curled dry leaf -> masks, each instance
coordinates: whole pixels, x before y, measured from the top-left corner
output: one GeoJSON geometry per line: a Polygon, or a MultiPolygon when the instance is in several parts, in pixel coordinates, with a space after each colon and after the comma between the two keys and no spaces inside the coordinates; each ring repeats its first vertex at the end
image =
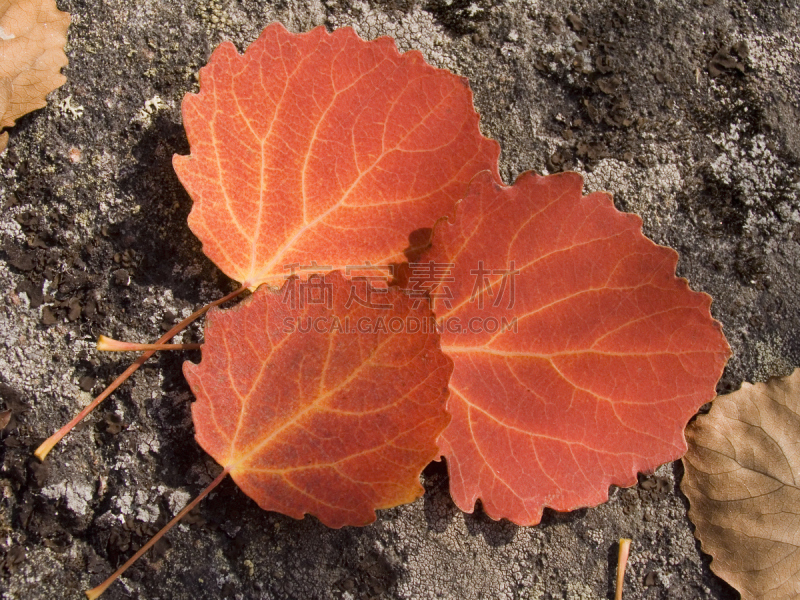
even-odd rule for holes
{"type": "Polygon", "coordinates": [[[488,515],[524,525],[539,523],[544,505],[564,511],[605,502],[609,485],[629,486],[636,483],[636,474],[680,457],[686,449],[683,428],[700,406],[711,399],[730,351],[719,324],[710,317],[710,296],[691,291],[685,279],[674,276],[678,254],[643,237],[639,216],[617,212],[608,193],[582,195],[583,179],[576,173],[567,173],[542,177],[524,172],[511,187],[498,186],[489,176],[479,175],[458,207],[452,223],[442,222],[435,228],[431,249],[421,259],[422,274],[412,272],[408,284],[432,288],[436,316],[442,327],[442,348],[455,364],[448,407],[453,419],[439,441],[443,456],[447,458],[453,498],[461,510],[472,511],[479,497],[488,515]],[[430,268],[438,269],[436,286],[423,282],[430,268]]]}
{"type": "Polygon", "coordinates": [[[452,363],[441,353],[429,308],[413,308],[410,299],[396,288],[367,291],[365,281],[347,281],[337,272],[313,281],[319,302],[308,302],[306,284],[293,278],[278,294],[262,286],[254,296],[231,310],[211,310],[207,318],[201,364],[184,363],[184,372],[197,400],[191,407],[198,443],[230,473],[237,485],[263,508],[299,518],[312,513],[328,526],[363,525],[375,520],[375,510],[411,502],[424,492],[419,480],[422,469],[437,455],[436,439],[449,420],[444,408],[452,363]],[[384,309],[367,308],[353,299],[351,292],[361,297],[381,298],[384,309]]]}
{"type": "MultiPolygon", "coordinates": [[[[0,0],[0,129],[12,126],[18,118],[27,113],[46,106],[46,95],[67,81],[60,71],[68,62],[63,49],[67,39],[67,32],[70,22],[70,14],[58,10],[54,0],[0,0]]],[[[5,148],[9,136],[5,132],[0,135],[0,151],[5,148]]]]}
{"type": "Polygon", "coordinates": [[[683,460],[685,473],[681,486],[690,502],[689,517],[696,527],[695,535],[701,542],[703,550],[712,556],[711,570],[736,588],[744,599],[785,600],[800,598],[800,436],[800,368],[790,376],[752,385],[745,382],[739,391],[715,398],[710,413],[697,418],[687,429],[689,449],[683,460]]]}
{"type": "Polygon", "coordinates": [[[482,137],[467,80],[426,64],[418,51],[399,53],[392,39],[385,37],[366,42],[348,27],[328,33],[323,26],[298,36],[273,22],[241,56],[230,42],[221,43],[201,72],[200,94],[185,97],[181,108],[192,154],[174,157],[174,169],[194,201],[188,224],[203,244],[203,251],[231,278],[253,289],[262,283],[280,284],[293,265],[319,265],[341,270],[350,265],[404,263],[410,235],[417,229],[430,228],[441,215],[450,213],[475,173],[488,169],[497,178],[498,143],[482,137]]]}

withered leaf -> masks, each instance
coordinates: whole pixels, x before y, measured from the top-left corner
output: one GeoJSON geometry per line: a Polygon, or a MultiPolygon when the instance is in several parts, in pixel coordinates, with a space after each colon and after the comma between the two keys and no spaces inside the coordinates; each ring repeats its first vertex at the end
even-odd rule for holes
{"type": "Polygon", "coordinates": [[[737,589],[744,600],[790,600],[800,596],[800,368],[788,377],[755,384],[744,383],[739,391],[715,398],[710,412],[697,418],[687,429],[688,451],[683,459],[685,473],[681,486],[690,502],[689,516],[696,527],[696,535],[701,542],[703,550],[713,557],[711,569],[737,589]]]}
{"type": "MultiPolygon", "coordinates": [[[[60,71],[68,62],[63,49],[67,39],[67,32],[70,22],[70,14],[58,10],[54,0],[0,0],[0,129],[12,126],[18,118],[27,113],[46,106],[46,95],[67,81],[60,71]]],[[[5,148],[9,135],[5,132],[0,135],[0,152],[5,148]]]]}

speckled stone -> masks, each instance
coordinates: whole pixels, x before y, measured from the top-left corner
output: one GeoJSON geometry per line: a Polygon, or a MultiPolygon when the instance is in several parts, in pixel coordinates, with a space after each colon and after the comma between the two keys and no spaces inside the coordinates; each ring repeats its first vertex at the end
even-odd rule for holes
{"type": "MultiPolygon", "coordinates": [[[[217,474],[218,468],[194,443],[189,408],[192,397],[181,373],[182,355],[168,354],[155,359],[54,450],[44,467],[29,459],[35,446],[90,400],[85,377],[96,378],[95,390],[123,370],[127,357],[98,355],[93,348],[98,333],[137,342],[156,339],[166,314],[175,319],[234,288],[207,260],[185,223],[191,202],[171,169],[171,156],[189,152],[179,113],[182,96],[197,87],[196,74],[219,42],[230,38],[242,51],[270,21],[279,20],[293,31],[352,26],[364,37],[393,36],[402,50],[420,49],[430,63],[470,78],[484,133],[502,143],[501,175],[510,183],[521,171],[575,170],[586,175],[586,190],[609,189],[619,208],[641,214],[647,236],[682,253],[678,271],[694,288],[714,296],[713,314],[722,322],[734,353],[718,390],[787,373],[800,362],[800,246],[800,209],[797,168],[800,155],[800,17],[794,0],[573,0],[567,4],[556,0],[281,0],[59,0],[59,8],[72,12],[65,85],[50,96],[48,107],[20,119],[0,160],[0,281],[5,291],[0,312],[0,409],[12,408],[14,421],[0,436],[0,596],[4,599],[72,599],[104,578],[217,474]]],[[[565,515],[547,511],[541,526],[525,528],[458,511],[448,497],[445,468],[434,463],[423,476],[427,495],[413,504],[381,512],[375,525],[329,530],[310,517],[300,521],[262,511],[228,480],[103,597],[107,598],[174,599],[598,599],[612,596],[617,540],[633,538],[625,599],[734,599],[738,595],[711,573],[686,517],[686,501],[676,489],[680,465],[664,465],[650,484],[612,490],[609,503],[565,515]]],[[[198,324],[180,336],[183,341],[198,341],[202,335],[198,324]]]]}

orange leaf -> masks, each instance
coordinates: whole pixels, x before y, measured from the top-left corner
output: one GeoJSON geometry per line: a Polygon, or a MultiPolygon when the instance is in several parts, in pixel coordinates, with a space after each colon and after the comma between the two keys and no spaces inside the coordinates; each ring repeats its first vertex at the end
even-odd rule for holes
{"type": "MultiPolygon", "coordinates": [[[[422,332],[415,325],[430,325],[430,310],[411,307],[411,301],[395,287],[379,292],[386,309],[380,311],[349,300],[352,285],[364,287],[364,282],[349,282],[336,272],[323,279],[289,280],[280,293],[261,288],[252,297],[233,309],[209,311],[201,364],[184,363],[185,374],[197,398],[192,409],[198,443],[230,473],[237,485],[263,508],[299,518],[310,512],[328,526],[363,525],[375,519],[374,510],[411,502],[424,492],[418,480],[423,467],[437,455],[436,439],[449,420],[444,407],[452,364],[439,350],[436,331],[422,332]],[[326,303],[302,301],[312,284],[326,303]]],[[[363,298],[366,290],[356,291],[363,298]]]]}
{"type": "Polygon", "coordinates": [[[481,136],[467,80],[427,65],[418,51],[400,54],[390,37],[366,42],[347,27],[330,34],[322,27],[295,36],[275,22],[267,27],[243,56],[229,43],[220,44],[201,73],[201,93],[185,97],[182,114],[193,154],[174,158],[174,168],[195,202],[188,223],[203,244],[204,252],[230,277],[253,289],[264,282],[279,283],[289,271],[288,265],[321,265],[344,269],[347,265],[403,263],[411,232],[432,226],[437,218],[450,212],[475,174],[486,169],[497,177],[498,144],[481,136]]]}
{"type": "Polygon", "coordinates": [[[678,254],[643,237],[639,217],[618,212],[605,192],[582,196],[582,178],[574,172],[544,177],[523,173],[512,187],[500,187],[487,176],[479,176],[456,212],[454,223],[443,223],[435,229],[432,248],[410,272],[411,293],[439,281],[432,294],[442,329],[442,348],[455,362],[448,408],[453,420],[440,439],[442,454],[447,457],[453,497],[462,510],[471,511],[479,497],[488,515],[526,525],[539,522],[544,505],[565,511],[606,501],[608,485],[633,486],[638,471],[647,471],[686,452],[683,428],[700,405],[714,397],[715,384],[730,353],[719,323],[709,316],[710,296],[690,291],[686,280],[674,277],[678,254]],[[432,276],[419,270],[439,271],[432,276]]]}

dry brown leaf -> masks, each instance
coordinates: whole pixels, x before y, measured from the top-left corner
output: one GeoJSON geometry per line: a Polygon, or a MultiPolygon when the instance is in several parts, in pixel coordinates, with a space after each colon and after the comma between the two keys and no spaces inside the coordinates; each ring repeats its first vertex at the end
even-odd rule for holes
{"type": "MultiPolygon", "coordinates": [[[[60,72],[61,68],[67,65],[67,58],[63,50],[70,21],[70,14],[58,10],[54,0],[0,0],[0,128],[13,126],[16,120],[23,115],[46,105],[46,95],[63,84],[67,80],[60,72]]],[[[0,152],[4,149],[8,139],[8,133],[1,133],[0,138],[0,152]]]]}
{"type": "Polygon", "coordinates": [[[800,596],[800,416],[800,368],[790,376],[753,385],[745,383],[739,391],[716,398],[708,415],[698,417],[686,430],[690,449],[682,460],[686,471],[681,486],[690,502],[689,516],[696,527],[696,534],[704,550],[713,557],[712,570],[740,591],[743,599],[793,599],[800,596]]]}

